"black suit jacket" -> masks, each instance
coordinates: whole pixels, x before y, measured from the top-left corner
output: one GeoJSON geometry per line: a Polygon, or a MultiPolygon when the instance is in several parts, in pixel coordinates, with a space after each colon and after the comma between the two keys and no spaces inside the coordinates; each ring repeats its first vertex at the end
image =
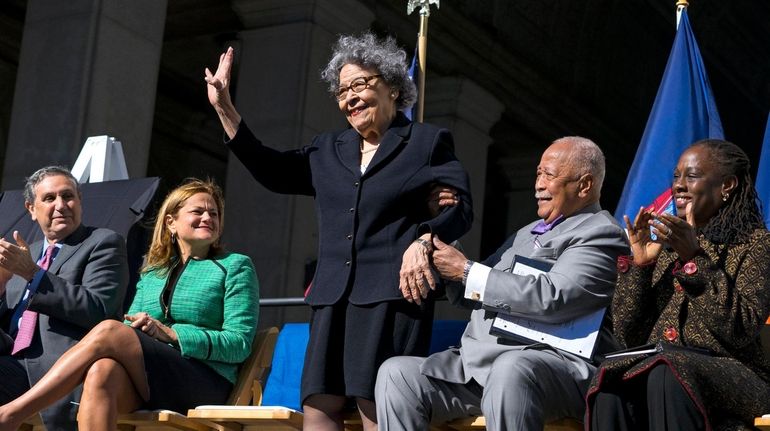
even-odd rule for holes
{"type": "MultiPolygon", "coordinates": [[[[35,384],[51,367],[56,360],[86,334],[94,326],[105,318],[121,319],[122,304],[125,296],[128,280],[128,270],[125,241],[121,236],[108,229],[81,226],[62,242],[62,247],[38,286],[36,293],[29,302],[28,309],[39,313],[36,331],[30,347],[23,351],[21,362],[28,374],[30,385],[35,384]]],[[[78,390],[41,413],[48,430],[77,429],[75,422],[76,410],[71,403],[79,398],[78,390]]],[[[0,299],[0,330],[8,332],[10,319],[27,286],[27,281],[15,275],[7,284],[5,294],[0,299]]],[[[41,255],[43,242],[39,240],[30,246],[31,255],[35,258],[41,255]]]]}
{"type": "Polygon", "coordinates": [[[428,124],[412,123],[400,112],[385,134],[375,155],[364,174],[360,170],[360,135],[353,129],[317,135],[309,146],[297,150],[282,152],[264,146],[242,122],[235,137],[226,144],[260,183],[276,193],[314,195],[319,226],[319,259],[311,290],[305,300],[312,305],[328,305],[336,303],[348,291],[350,303],[365,304],[401,299],[399,276],[403,253],[419,234],[431,231],[447,242],[457,239],[471,228],[472,206],[468,176],[454,155],[453,140],[449,131],[428,124]],[[427,198],[432,185],[440,183],[457,189],[460,203],[431,219],[427,207],[427,198]]]}

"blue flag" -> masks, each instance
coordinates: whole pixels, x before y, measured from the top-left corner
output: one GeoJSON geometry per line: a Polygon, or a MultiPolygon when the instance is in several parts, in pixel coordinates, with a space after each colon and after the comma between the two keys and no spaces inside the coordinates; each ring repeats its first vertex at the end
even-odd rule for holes
{"type": "Polygon", "coordinates": [[[704,65],[685,10],[682,14],[679,26],[663,77],[643,135],[614,216],[623,224],[623,215],[627,214],[633,220],[640,207],[647,206],[666,189],[671,187],[673,171],[683,150],[695,141],[706,138],[723,138],[723,131],[704,65]]]}
{"type": "Polygon", "coordinates": [[[769,115],[764,137],[756,181],[756,187],[759,199],[761,200],[764,217],[765,225],[770,227],[770,117],[769,115]]]}
{"type": "MultiPolygon", "coordinates": [[[[418,58],[418,49],[416,46],[410,67],[408,71],[408,75],[410,80],[416,85],[418,84],[417,80],[419,71],[417,66],[418,58]]],[[[404,110],[404,113],[409,120],[413,120],[415,112],[415,107],[417,104],[416,100],[413,106],[404,110]]]]}

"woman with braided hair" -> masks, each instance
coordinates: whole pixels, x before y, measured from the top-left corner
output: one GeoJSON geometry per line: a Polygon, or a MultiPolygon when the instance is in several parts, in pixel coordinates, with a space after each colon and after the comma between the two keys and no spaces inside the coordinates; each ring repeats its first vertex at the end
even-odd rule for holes
{"type": "Polygon", "coordinates": [[[625,216],[633,257],[619,258],[617,286],[612,306],[614,330],[619,341],[626,347],[652,345],[626,356],[617,356],[604,361],[587,394],[586,428],[593,430],[702,430],[751,429],[754,417],[770,410],[770,363],[761,349],[759,333],[770,311],[770,234],[766,229],[751,177],[748,157],[738,146],[722,140],[709,139],[696,142],[681,155],[673,175],[672,192],[676,206],[676,216],[640,209],[633,223],[625,216]]]}

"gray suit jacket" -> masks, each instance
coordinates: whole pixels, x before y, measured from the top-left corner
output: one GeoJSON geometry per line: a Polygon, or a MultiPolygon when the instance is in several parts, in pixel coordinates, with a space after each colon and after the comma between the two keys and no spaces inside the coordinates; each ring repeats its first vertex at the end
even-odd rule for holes
{"type": "MultiPolygon", "coordinates": [[[[27,308],[40,313],[36,330],[31,346],[23,352],[22,364],[25,368],[31,385],[37,382],[61,355],[85,335],[93,326],[105,319],[122,319],[121,313],[128,282],[128,268],[125,241],[119,234],[107,229],[81,226],[63,241],[61,249],[40,283],[27,308]]],[[[76,411],[71,402],[79,400],[79,389],[41,414],[48,430],[76,429],[75,422],[76,411]]],[[[6,332],[14,308],[19,302],[27,286],[27,281],[16,275],[7,283],[5,296],[0,301],[0,328],[6,332]]],[[[30,245],[30,251],[34,259],[41,255],[43,242],[39,241],[30,245]]]]}
{"type": "MultiPolygon", "coordinates": [[[[616,279],[616,260],[619,255],[630,253],[624,233],[612,216],[597,205],[590,206],[567,218],[550,231],[537,237],[541,248],[536,247],[534,243],[536,236],[530,232],[536,222],[522,228],[498,252],[493,262],[486,261],[495,268],[490,272],[485,288],[483,304],[462,299],[464,287],[455,282],[447,287],[447,294],[453,303],[476,304],[459,347],[431,355],[422,365],[421,373],[435,378],[456,383],[467,383],[472,378],[485,387],[490,367],[497,357],[504,352],[529,348],[549,348],[542,345],[528,346],[510,342],[500,343],[497,337],[489,334],[493,318],[500,312],[548,323],[562,322],[609,306],[616,279]],[[549,272],[537,278],[510,273],[513,260],[516,254],[554,264],[549,272]]],[[[565,365],[580,384],[587,385],[595,368],[589,361],[566,352],[561,352],[565,365]]],[[[604,327],[600,343],[611,340],[610,327],[604,327]]],[[[597,346],[597,350],[610,350],[615,347],[597,346]]]]}

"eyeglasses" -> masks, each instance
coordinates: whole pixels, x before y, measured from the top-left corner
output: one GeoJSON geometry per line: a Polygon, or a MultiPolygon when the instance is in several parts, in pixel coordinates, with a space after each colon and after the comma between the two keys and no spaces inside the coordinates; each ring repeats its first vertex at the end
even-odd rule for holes
{"type": "Polygon", "coordinates": [[[366,77],[360,77],[353,80],[349,85],[345,87],[341,87],[337,90],[336,97],[337,101],[342,101],[346,99],[349,90],[351,90],[355,93],[359,93],[365,89],[370,88],[370,81],[383,75],[377,74],[366,77]]]}

